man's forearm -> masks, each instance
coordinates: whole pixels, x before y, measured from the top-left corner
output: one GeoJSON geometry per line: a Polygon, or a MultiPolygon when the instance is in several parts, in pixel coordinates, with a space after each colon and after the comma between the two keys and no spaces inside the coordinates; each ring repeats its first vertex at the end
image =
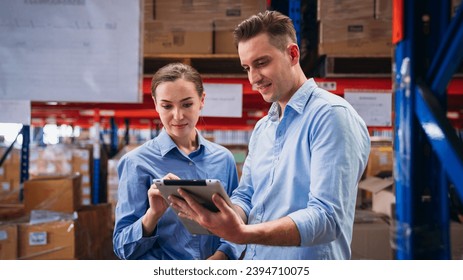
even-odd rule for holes
{"type": "Polygon", "coordinates": [[[233,205],[233,208],[236,213],[240,216],[244,223],[247,223],[247,217],[244,211],[241,207],[237,205],[233,205]]]}
{"type": "Polygon", "coordinates": [[[256,244],[276,246],[300,246],[301,243],[299,230],[294,222],[291,218],[287,217],[283,217],[283,218],[273,221],[258,224],[246,225],[244,228],[243,236],[244,238],[244,243],[249,244],[256,244]]]}

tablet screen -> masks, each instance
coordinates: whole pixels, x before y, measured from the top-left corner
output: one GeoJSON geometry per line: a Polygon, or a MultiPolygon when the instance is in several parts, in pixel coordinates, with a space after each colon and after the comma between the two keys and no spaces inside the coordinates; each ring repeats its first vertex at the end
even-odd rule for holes
{"type": "MultiPolygon", "coordinates": [[[[222,196],[228,205],[231,206],[232,204],[229,197],[219,179],[186,180],[172,180],[154,179],[153,182],[157,187],[161,193],[161,194],[166,200],[171,194],[181,198],[177,190],[181,188],[186,191],[200,204],[211,211],[217,212],[218,210],[212,200],[212,196],[215,192],[222,196]]],[[[195,222],[188,219],[181,218],[182,222],[192,234],[212,234],[195,222]]],[[[174,209],[177,214],[178,212],[174,209]]]]}

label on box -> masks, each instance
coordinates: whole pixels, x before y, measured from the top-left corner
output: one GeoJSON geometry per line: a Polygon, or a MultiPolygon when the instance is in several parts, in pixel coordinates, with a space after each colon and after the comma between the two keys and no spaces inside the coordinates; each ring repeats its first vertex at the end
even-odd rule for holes
{"type": "Polygon", "coordinates": [[[89,187],[83,187],[82,190],[82,194],[85,195],[90,195],[91,193],[91,188],[89,187]]]}
{"type": "Polygon", "coordinates": [[[10,183],[8,182],[2,182],[1,185],[1,189],[4,191],[9,191],[10,189],[10,183]]]}
{"type": "Polygon", "coordinates": [[[86,163],[82,164],[80,166],[80,171],[87,172],[89,171],[89,165],[86,163]]]}
{"type": "Polygon", "coordinates": [[[85,198],[82,200],[82,204],[85,205],[91,205],[91,203],[90,198],[85,198]]]}
{"type": "Polygon", "coordinates": [[[7,240],[8,238],[8,234],[6,230],[0,230],[0,241],[7,240]]]}
{"type": "Polygon", "coordinates": [[[47,244],[47,232],[32,232],[30,233],[29,234],[29,244],[30,246],[45,245],[47,244]]]}

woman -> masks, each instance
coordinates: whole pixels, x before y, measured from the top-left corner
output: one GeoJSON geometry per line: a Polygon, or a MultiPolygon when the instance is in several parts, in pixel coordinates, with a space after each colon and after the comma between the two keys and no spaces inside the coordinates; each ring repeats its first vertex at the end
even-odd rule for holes
{"type": "Polygon", "coordinates": [[[126,154],[118,163],[119,184],[115,226],[113,237],[114,253],[122,259],[236,259],[240,254],[238,246],[211,235],[191,235],[178,218],[152,182],[154,178],[175,179],[198,179],[215,178],[221,181],[230,196],[238,184],[236,165],[233,156],[230,151],[203,138],[195,127],[204,104],[205,93],[200,75],[193,67],[179,63],[173,63],[163,67],[156,72],[152,80],[152,97],[164,128],[158,136],[126,154]]]}

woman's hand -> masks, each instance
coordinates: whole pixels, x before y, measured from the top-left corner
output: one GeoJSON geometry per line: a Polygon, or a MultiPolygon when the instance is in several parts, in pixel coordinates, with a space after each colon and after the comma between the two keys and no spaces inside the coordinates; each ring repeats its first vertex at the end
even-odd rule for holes
{"type": "MultiPolygon", "coordinates": [[[[153,233],[157,223],[169,206],[169,204],[164,198],[155,184],[152,184],[149,189],[147,193],[149,202],[149,208],[143,217],[142,221],[144,236],[149,236],[153,233]]],[[[161,179],[167,179],[176,180],[181,179],[173,173],[169,173],[161,179]]]]}

